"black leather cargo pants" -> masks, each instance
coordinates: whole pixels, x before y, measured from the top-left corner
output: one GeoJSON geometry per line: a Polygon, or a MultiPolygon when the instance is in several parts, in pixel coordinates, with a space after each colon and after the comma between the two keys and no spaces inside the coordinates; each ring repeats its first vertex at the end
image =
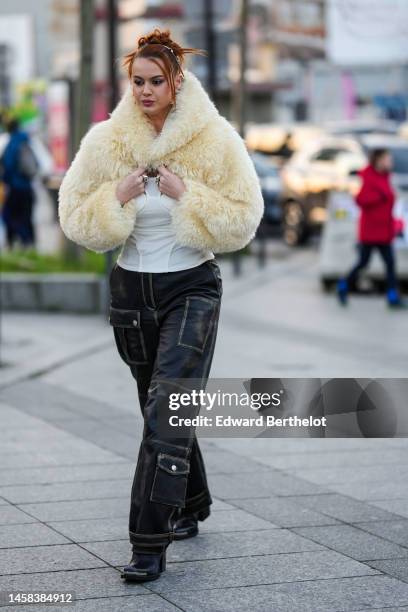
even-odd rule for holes
{"type": "MultiPolygon", "coordinates": [[[[168,410],[168,395],[175,390],[171,382],[180,379],[200,380],[200,388],[204,389],[209,375],[216,339],[222,292],[222,282],[219,267],[215,260],[209,260],[198,266],[183,271],[156,273],[128,271],[115,264],[110,277],[111,304],[110,317],[119,354],[129,367],[137,383],[139,400],[144,420],[144,427],[131,494],[129,522],[129,538],[137,552],[160,552],[173,541],[172,520],[186,514],[197,513],[198,520],[204,520],[210,513],[211,496],[208,487],[203,459],[194,430],[186,437],[162,435],[158,426],[159,415],[168,410]]],[[[196,408],[191,417],[199,414],[196,408]]]]}

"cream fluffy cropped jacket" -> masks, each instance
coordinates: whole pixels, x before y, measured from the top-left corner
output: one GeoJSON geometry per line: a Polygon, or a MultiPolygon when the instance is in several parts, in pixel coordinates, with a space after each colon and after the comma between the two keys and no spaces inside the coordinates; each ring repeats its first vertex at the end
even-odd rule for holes
{"type": "Polygon", "coordinates": [[[134,101],[130,85],[108,120],[93,126],[83,138],[79,149],[63,180],[59,194],[59,219],[63,231],[69,239],[93,251],[105,252],[123,244],[132,231],[136,216],[135,200],[131,200],[122,208],[115,195],[117,184],[139,166],[157,166],[164,164],[184,181],[186,190],[172,210],[172,222],[178,242],[182,245],[219,252],[230,252],[243,248],[254,236],[263,214],[264,205],[258,178],[243,141],[239,134],[217,110],[195,75],[188,70],[184,70],[185,78],[178,93],[176,108],[167,117],[161,133],[157,135],[152,125],[134,101]]]}

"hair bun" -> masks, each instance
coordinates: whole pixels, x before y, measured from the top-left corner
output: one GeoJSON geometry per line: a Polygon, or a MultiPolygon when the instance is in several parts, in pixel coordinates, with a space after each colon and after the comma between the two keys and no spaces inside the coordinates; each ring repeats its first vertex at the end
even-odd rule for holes
{"type": "Polygon", "coordinates": [[[169,30],[161,30],[157,28],[147,35],[143,36],[138,39],[138,48],[145,46],[147,44],[160,44],[165,45],[173,49],[173,52],[182,51],[180,46],[172,40],[169,30]]]}

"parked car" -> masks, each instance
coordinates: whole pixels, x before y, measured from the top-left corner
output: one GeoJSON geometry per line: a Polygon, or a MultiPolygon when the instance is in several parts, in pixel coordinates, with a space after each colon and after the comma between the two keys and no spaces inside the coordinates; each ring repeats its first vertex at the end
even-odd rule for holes
{"type": "Polygon", "coordinates": [[[360,185],[358,171],[367,164],[370,151],[378,147],[388,148],[392,154],[394,162],[393,183],[398,192],[408,190],[408,142],[396,136],[379,134],[362,135],[357,141],[355,138],[330,136],[310,143],[293,156],[281,172],[283,187],[282,202],[283,210],[282,215],[284,240],[291,246],[305,243],[311,235],[319,231],[327,219],[327,202],[329,194],[333,191],[344,191],[352,195],[356,193],[360,185]]]}
{"type": "Polygon", "coordinates": [[[246,131],[245,141],[249,150],[259,153],[273,156],[277,163],[282,163],[288,159],[307,142],[321,136],[325,133],[321,127],[306,123],[283,124],[271,123],[266,124],[255,124],[247,126],[246,131]]]}
{"type": "Polygon", "coordinates": [[[267,234],[274,233],[274,229],[280,227],[282,215],[282,209],[280,200],[282,192],[282,185],[278,167],[264,155],[257,153],[250,153],[257,174],[259,178],[265,207],[264,216],[261,223],[263,231],[267,234]]]}
{"type": "Polygon", "coordinates": [[[357,170],[364,165],[366,158],[361,146],[354,138],[346,137],[327,136],[320,139],[311,141],[296,153],[283,168],[281,173],[283,186],[282,206],[283,232],[286,243],[292,246],[305,243],[311,235],[317,231],[325,221],[327,197],[331,190],[338,190],[347,189],[353,176],[355,183],[357,170]]]}

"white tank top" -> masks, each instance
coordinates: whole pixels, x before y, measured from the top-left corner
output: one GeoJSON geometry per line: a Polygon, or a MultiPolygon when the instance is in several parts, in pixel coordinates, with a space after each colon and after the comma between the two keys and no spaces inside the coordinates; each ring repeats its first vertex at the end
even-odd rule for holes
{"type": "Polygon", "coordinates": [[[168,272],[182,270],[195,267],[207,260],[214,258],[214,254],[209,250],[202,250],[180,245],[176,241],[174,229],[172,228],[170,211],[173,207],[178,205],[177,201],[159,192],[156,177],[149,177],[145,185],[146,194],[136,197],[136,215],[135,224],[132,232],[124,244],[117,260],[118,265],[126,270],[145,272],[168,272]]]}

